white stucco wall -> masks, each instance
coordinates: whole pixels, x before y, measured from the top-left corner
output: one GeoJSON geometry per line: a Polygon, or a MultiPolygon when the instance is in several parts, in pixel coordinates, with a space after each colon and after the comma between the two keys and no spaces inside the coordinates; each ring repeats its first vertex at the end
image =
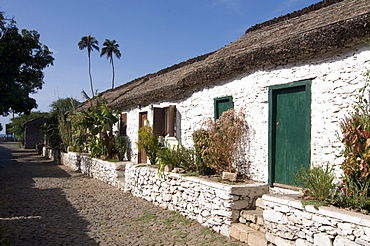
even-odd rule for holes
{"type": "MultiPolygon", "coordinates": [[[[343,161],[340,157],[341,144],[336,134],[339,129],[339,121],[348,111],[356,98],[351,95],[364,85],[366,68],[370,68],[370,54],[369,47],[364,45],[358,49],[320,59],[316,59],[309,62],[285,65],[271,69],[257,70],[233,80],[227,81],[215,86],[210,86],[194,92],[192,96],[183,100],[160,103],[155,106],[167,106],[173,103],[177,108],[177,132],[184,146],[192,146],[192,133],[201,127],[202,121],[214,115],[214,98],[233,96],[234,108],[238,110],[244,108],[251,133],[249,141],[246,145],[247,152],[245,157],[249,164],[247,172],[252,180],[268,182],[268,86],[284,84],[307,79],[312,79],[311,90],[312,95],[311,112],[311,162],[315,165],[324,164],[328,162],[338,165],[343,161]]],[[[148,111],[148,120],[152,119],[152,112],[149,106],[141,109],[135,108],[124,112],[128,113],[127,120],[128,124],[127,133],[131,140],[132,154],[132,161],[137,161],[137,153],[136,144],[140,111],[148,111]]]]}

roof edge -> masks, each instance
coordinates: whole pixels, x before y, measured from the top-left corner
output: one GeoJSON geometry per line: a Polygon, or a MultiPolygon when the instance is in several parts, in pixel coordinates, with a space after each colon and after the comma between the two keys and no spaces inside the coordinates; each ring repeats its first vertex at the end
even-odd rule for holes
{"type": "Polygon", "coordinates": [[[245,31],[245,34],[262,28],[268,26],[281,22],[297,17],[301,16],[306,14],[317,10],[343,1],[344,0],[325,0],[314,4],[313,4],[307,7],[297,11],[295,11],[279,17],[276,17],[267,21],[257,24],[249,28],[245,31]]]}

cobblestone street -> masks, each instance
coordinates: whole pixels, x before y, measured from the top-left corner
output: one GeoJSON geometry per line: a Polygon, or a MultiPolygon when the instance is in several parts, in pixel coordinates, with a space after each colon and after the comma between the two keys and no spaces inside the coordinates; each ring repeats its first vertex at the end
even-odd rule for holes
{"type": "Polygon", "coordinates": [[[17,143],[6,143],[0,142],[0,245],[146,245],[245,245],[231,238],[224,237],[202,226],[197,222],[188,220],[178,214],[153,205],[146,201],[135,197],[107,184],[92,179],[61,165],[56,165],[51,161],[39,156],[32,150],[24,150],[19,148],[17,143]]]}

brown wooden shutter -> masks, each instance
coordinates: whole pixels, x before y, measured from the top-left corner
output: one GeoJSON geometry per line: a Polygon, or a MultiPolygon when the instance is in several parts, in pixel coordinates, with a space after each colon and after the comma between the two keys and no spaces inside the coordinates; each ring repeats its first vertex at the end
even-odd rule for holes
{"type": "Polygon", "coordinates": [[[168,131],[169,137],[175,137],[175,130],[176,114],[176,105],[171,105],[169,106],[168,121],[168,131]]]}
{"type": "Polygon", "coordinates": [[[153,127],[153,134],[156,136],[165,136],[165,109],[163,108],[154,108],[153,127]]]}
{"type": "Polygon", "coordinates": [[[122,113],[120,117],[120,136],[127,136],[127,113],[122,113]]]}

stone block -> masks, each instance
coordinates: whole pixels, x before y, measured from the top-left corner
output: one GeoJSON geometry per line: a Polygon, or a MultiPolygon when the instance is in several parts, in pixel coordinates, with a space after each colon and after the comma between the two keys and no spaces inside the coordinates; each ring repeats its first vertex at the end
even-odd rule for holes
{"type": "Polygon", "coordinates": [[[256,231],[250,231],[248,235],[248,245],[251,246],[267,246],[268,244],[268,242],[264,233],[256,231]]]}
{"type": "Polygon", "coordinates": [[[313,244],[312,244],[307,241],[303,239],[297,239],[295,242],[295,246],[313,246],[313,244]]]}
{"type": "Polygon", "coordinates": [[[256,207],[259,208],[260,208],[264,209],[265,207],[265,203],[264,203],[262,198],[260,196],[258,199],[257,197],[255,204],[256,202],[256,207]]]}
{"type": "Polygon", "coordinates": [[[266,235],[266,239],[270,242],[278,246],[293,246],[295,245],[294,241],[287,240],[275,235],[271,233],[267,232],[266,235]]]}
{"type": "Polygon", "coordinates": [[[339,235],[335,237],[333,244],[333,246],[358,246],[358,244],[342,236],[339,235]]]}
{"type": "Polygon", "coordinates": [[[227,200],[231,200],[232,198],[232,197],[229,191],[221,190],[215,190],[215,192],[216,196],[222,199],[227,200]]]}
{"type": "Polygon", "coordinates": [[[323,216],[313,215],[312,218],[313,221],[316,222],[317,222],[323,225],[330,225],[332,224],[327,218],[323,216]]]}
{"type": "Polygon", "coordinates": [[[338,223],[338,228],[340,229],[338,233],[340,235],[344,236],[352,234],[353,230],[354,230],[353,226],[349,223],[338,223]]]}
{"type": "Polygon", "coordinates": [[[365,246],[370,246],[370,241],[362,239],[363,238],[357,238],[355,241],[357,244],[365,246]]]}
{"type": "Polygon", "coordinates": [[[369,238],[370,236],[370,227],[363,227],[363,229],[365,233],[369,238]]]}
{"type": "Polygon", "coordinates": [[[222,180],[227,180],[233,182],[235,182],[237,179],[237,173],[225,172],[223,172],[222,175],[222,180]]]}
{"type": "Polygon", "coordinates": [[[231,207],[233,209],[242,209],[249,208],[250,206],[250,204],[249,199],[246,199],[242,200],[238,200],[233,203],[231,207]]]}
{"type": "Polygon", "coordinates": [[[333,246],[332,241],[328,235],[324,233],[318,233],[320,234],[315,234],[314,237],[314,245],[317,246],[333,246]]]}
{"type": "Polygon", "coordinates": [[[281,222],[283,219],[283,214],[275,211],[273,210],[264,210],[263,212],[263,216],[265,221],[269,221],[277,223],[281,223],[281,222]]]}

